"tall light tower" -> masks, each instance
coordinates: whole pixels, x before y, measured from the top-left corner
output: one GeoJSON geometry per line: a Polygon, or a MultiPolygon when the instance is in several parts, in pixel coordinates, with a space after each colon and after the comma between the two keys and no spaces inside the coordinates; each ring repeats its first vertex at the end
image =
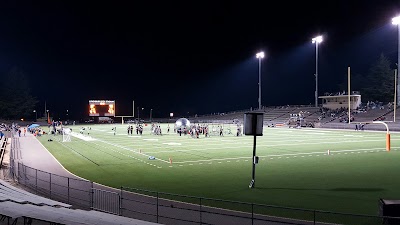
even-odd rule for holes
{"type": "MultiPolygon", "coordinates": [[[[140,122],[140,110],[139,112],[140,107],[137,107],[138,117],[137,115],[138,123],[140,122]]],[[[141,110],[144,110],[144,108],[141,108],[141,110]]]]}
{"type": "Polygon", "coordinates": [[[37,111],[35,110],[32,111],[35,113],[35,122],[37,122],[37,111]]]}
{"type": "Polygon", "coordinates": [[[316,84],[315,82],[316,87],[315,92],[315,107],[318,107],[318,45],[323,41],[323,37],[322,36],[318,36],[313,38],[312,39],[312,43],[315,43],[316,47],[316,65],[315,80],[316,84]]]}
{"type": "Polygon", "coordinates": [[[152,113],[153,109],[150,109],[150,122],[152,122],[152,113]]]}
{"type": "Polygon", "coordinates": [[[259,59],[259,84],[258,82],[259,86],[259,93],[258,104],[259,102],[258,106],[258,110],[261,110],[261,83],[261,61],[265,56],[264,52],[260,52],[256,54],[256,58],[259,59]]]}
{"type": "MultiPolygon", "coordinates": [[[[398,69],[396,70],[399,71],[400,71],[400,16],[399,16],[392,18],[392,24],[397,26],[398,28],[398,59],[397,63],[398,69]]],[[[400,103],[400,86],[398,84],[394,84],[397,85],[397,105],[399,105],[400,103]]],[[[398,72],[397,77],[398,78],[397,81],[399,81],[400,75],[399,77],[399,72],[398,72]]]]}

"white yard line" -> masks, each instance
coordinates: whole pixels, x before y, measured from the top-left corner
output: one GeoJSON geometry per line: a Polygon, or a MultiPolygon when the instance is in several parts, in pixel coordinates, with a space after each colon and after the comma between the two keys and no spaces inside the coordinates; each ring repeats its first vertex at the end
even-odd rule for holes
{"type": "Polygon", "coordinates": [[[93,141],[98,140],[94,138],[89,136],[84,135],[79,133],[73,132],[69,133],[71,134],[71,136],[78,138],[85,141],[93,141]]]}
{"type": "MultiPolygon", "coordinates": [[[[112,146],[126,150],[130,152],[146,156],[147,157],[152,156],[150,155],[133,150],[135,149],[130,149],[126,147],[116,144],[115,144],[99,139],[96,140],[98,141],[112,146]]],[[[126,156],[130,158],[133,158],[140,161],[145,162],[144,160],[134,157],[130,155],[128,155],[118,151],[113,151],[125,156],[126,156]]],[[[155,159],[162,162],[169,163],[169,161],[163,160],[156,157],[155,158],[155,159]]],[[[93,142],[94,144],[98,145],[97,143],[93,142]]],[[[152,165],[154,164],[150,164],[148,165],[152,165]]],[[[101,146],[100,144],[99,146],[101,146]]],[[[104,147],[103,145],[102,147],[104,147]]]]}
{"type": "MultiPolygon", "coordinates": [[[[287,156],[291,156],[295,157],[299,156],[303,157],[307,156],[312,157],[310,156],[321,154],[325,154],[326,156],[326,151],[322,151],[320,152],[300,153],[295,153],[283,154],[273,155],[259,156],[260,158],[277,157],[278,157],[278,159],[283,157],[288,158],[287,156]]],[[[243,157],[223,158],[216,159],[198,160],[194,160],[178,162],[173,162],[176,164],[197,163],[201,162],[222,161],[235,160],[246,159],[248,161],[247,159],[251,159],[251,157],[247,156],[249,157],[243,157]]],[[[343,153],[346,154],[349,152],[367,152],[365,153],[371,152],[375,152],[371,150],[380,150],[382,150],[378,152],[383,152],[387,150],[384,148],[369,148],[367,149],[360,149],[344,150],[340,150],[330,151],[330,154],[335,154],[335,153],[339,154],[343,153]]]]}
{"type": "MultiPolygon", "coordinates": [[[[327,144],[331,144],[352,143],[356,143],[363,142],[361,143],[368,142],[380,142],[384,141],[383,138],[382,139],[376,140],[367,140],[347,141],[343,141],[339,142],[336,140],[337,141],[327,142],[326,141],[320,142],[311,142],[313,143],[308,142],[308,143],[304,142],[298,143],[299,142],[294,143],[280,144],[273,145],[269,144],[257,144],[257,147],[275,147],[294,146],[315,145],[327,144]]],[[[191,149],[192,150],[177,150],[157,151],[150,151],[146,153],[153,154],[169,152],[181,152],[200,151],[205,149],[191,149]]],[[[242,149],[246,148],[242,146],[237,146],[237,144],[234,144],[236,145],[225,147],[212,148],[208,148],[205,150],[214,150],[233,149],[242,149]]],[[[152,146],[152,149],[156,149],[158,147],[152,146]]],[[[400,139],[392,139],[392,141],[396,141],[400,139]]],[[[221,145],[226,146],[226,143],[221,145]]],[[[250,149],[252,145],[249,145],[250,149]]],[[[164,148],[161,149],[165,149],[165,146],[164,148]]],[[[189,147],[184,147],[187,148],[189,147]]]]}

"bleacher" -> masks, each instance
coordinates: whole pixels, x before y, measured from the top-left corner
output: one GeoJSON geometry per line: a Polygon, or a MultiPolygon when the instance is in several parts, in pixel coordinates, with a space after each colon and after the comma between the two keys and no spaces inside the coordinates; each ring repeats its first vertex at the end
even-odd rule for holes
{"type": "MultiPolygon", "coordinates": [[[[297,114],[301,112],[306,123],[317,123],[317,126],[323,128],[331,128],[354,129],[355,124],[347,124],[347,110],[340,111],[330,110],[325,110],[325,113],[323,114],[320,107],[302,106],[277,106],[279,107],[272,106],[272,107],[263,107],[264,117],[264,125],[275,125],[279,124],[286,125],[290,118],[290,114],[297,114]],[[330,116],[332,112],[334,115],[330,116]]],[[[353,123],[357,123],[370,122],[379,120],[388,121],[393,121],[393,108],[390,109],[386,107],[383,109],[377,108],[366,110],[365,112],[352,110],[353,123]]],[[[196,117],[188,118],[191,121],[196,122],[214,122],[218,121],[221,123],[231,123],[233,119],[237,119],[241,122],[243,122],[243,114],[251,110],[241,110],[228,113],[222,113],[206,115],[196,117]]],[[[378,130],[382,130],[385,128],[380,125],[370,124],[365,129],[378,130]]],[[[400,130],[400,124],[392,123],[388,123],[390,130],[400,130]]],[[[400,121],[400,111],[397,111],[396,117],[396,121],[400,121]]]]}
{"type": "MultiPolygon", "coordinates": [[[[365,112],[362,112],[353,114],[354,120],[354,122],[362,122],[373,121],[377,120],[382,117],[386,117],[386,115],[392,111],[394,110],[382,109],[370,109],[365,112]]],[[[392,116],[393,118],[393,113],[392,116]]]]}
{"type": "Polygon", "coordinates": [[[22,204],[10,201],[2,201],[0,204],[0,213],[7,222],[8,223],[17,224],[19,220],[24,222],[23,224],[31,224],[33,221],[48,222],[47,224],[55,224],[78,225],[91,225],[95,224],[110,225],[120,224],[133,225],[154,225],[155,223],[148,222],[110,214],[93,211],[88,211],[76,209],[62,208],[47,206],[40,206],[32,204],[22,204]],[[24,223],[29,220],[31,223],[24,223]]]}
{"type": "Polygon", "coordinates": [[[264,115],[264,123],[269,124],[283,124],[287,122],[289,120],[291,112],[292,113],[298,113],[298,111],[299,107],[284,106],[282,107],[278,107],[269,111],[266,111],[264,115]]]}
{"type": "Polygon", "coordinates": [[[188,117],[189,121],[196,123],[208,122],[217,121],[232,121],[237,119],[238,120],[243,121],[243,115],[245,111],[234,111],[236,112],[232,112],[213,114],[205,115],[194,117],[188,117]]]}
{"type": "Polygon", "coordinates": [[[59,202],[39,196],[26,191],[15,187],[8,183],[2,180],[0,180],[0,201],[11,201],[22,204],[26,203],[38,205],[56,206],[61,207],[66,207],[68,208],[72,206],[70,205],[59,202]]]}
{"type": "Polygon", "coordinates": [[[318,122],[318,118],[321,116],[320,109],[319,107],[311,107],[307,108],[302,108],[302,109],[304,113],[303,113],[303,117],[306,122],[318,122]]]}
{"type": "Polygon", "coordinates": [[[71,209],[71,205],[45,198],[28,192],[11,185],[5,181],[0,180],[0,224],[30,224],[34,221],[36,222],[32,224],[62,224],[81,225],[97,224],[112,225],[116,224],[145,225],[153,225],[156,223],[147,222],[129,218],[96,211],[90,211],[75,209],[71,209]]]}
{"type": "Polygon", "coordinates": [[[3,161],[5,154],[7,142],[7,139],[5,135],[4,136],[0,138],[0,170],[2,167],[3,161]]]}

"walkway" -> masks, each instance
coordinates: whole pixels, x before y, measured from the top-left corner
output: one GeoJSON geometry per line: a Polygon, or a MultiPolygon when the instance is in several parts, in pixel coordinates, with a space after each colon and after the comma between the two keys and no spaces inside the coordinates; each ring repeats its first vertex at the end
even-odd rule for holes
{"type": "Polygon", "coordinates": [[[57,160],[39,141],[36,137],[29,133],[26,133],[26,136],[21,136],[19,139],[21,156],[20,157],[20,162],[27,166],[40,170],[50,172],[57,175],[69,177],[74,178],[79,178],[66,170],[57,160]]]}

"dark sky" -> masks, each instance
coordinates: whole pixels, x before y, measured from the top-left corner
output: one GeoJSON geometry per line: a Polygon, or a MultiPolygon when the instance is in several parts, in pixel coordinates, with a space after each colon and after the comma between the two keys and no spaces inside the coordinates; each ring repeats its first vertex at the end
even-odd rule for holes
{"type": "Polygon", "coordinates": [[[49,110],[60,115],[68,109],[75,118],[87,115],[88,99],[105,99],[116,100],[118,114],[131,114],[132,100],[139,106],[145,108],[143,114],[148,116],[149,109],[153,108],[153,117],[167,117],[170,111],[179,116],[220,112],[256,107],[258,95],[258,63],[254,53],[263,49],[267,56],[262,63],[262,105],[309,104],[314,102],[315,46],[310,42],[313,36],[323,33],[325,40],[320,46],[319,94],[328,91],[337,91],[337,84],[346,80],[347,66],[352,66],[353,73],[366,73],[369,66],[382,52],[391,59],[394,68],[397,56],[397,28],[391,24],[391,18],[400,12],[400,1],[280,1],[178,1],[140,1],[124,1],[37,1],[5,1],[0,3],[0,71],[2,75],[15,66],[21,69],[27,74],[35,96],[40,100],[38,108],[43,109],[45,100],[49,110]]]}

